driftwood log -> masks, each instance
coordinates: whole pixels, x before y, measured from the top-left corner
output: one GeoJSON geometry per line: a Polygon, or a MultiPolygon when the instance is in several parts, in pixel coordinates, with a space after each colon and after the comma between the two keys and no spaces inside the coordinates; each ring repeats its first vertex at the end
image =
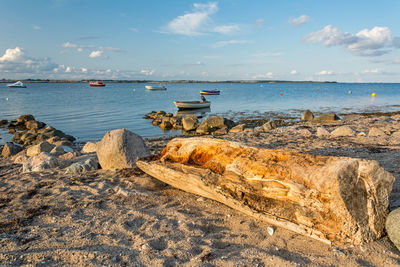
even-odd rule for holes
{"type": "Polygon", "coordinates": [[[171,140],[160,155],[137,161],[137,166],[150,175],[179,189],[218,201],[244,213],[267,222],[313,238],[328,244],[335,243],[339,245],[358,244],[376,239],[383,235],[388,205],[388,198],[395,178],[375,161],[343,157],[318,156],[286,150],[258,149],[223,140],[208,138],[177,138],[171,140]]]}

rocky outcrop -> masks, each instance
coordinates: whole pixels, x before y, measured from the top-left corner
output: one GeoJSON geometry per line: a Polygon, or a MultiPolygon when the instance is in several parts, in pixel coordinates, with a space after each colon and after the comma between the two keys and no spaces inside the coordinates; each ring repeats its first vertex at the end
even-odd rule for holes
{"type": "Polygon", "coordinates": [[[23,164],[23,168],[22,172],[39,172],[47,169],[51,169],[57,167],[59,162],[57,158],[53,156],[46,152],[43,152],[39,154],[31,157],[26,161],[23,164]]]}
{"type": "Polygon", "coordinates": [[[137,160],[138,167],[150,175],[180,189],[219,201],[248,215],[327,243],[333,242],[339,244],[358,244],[381,237],[384,233],[384,226],[387,214],[388,199],[394,180],[394,176],[387,172],[375,161],[341,157],[318,156],[286,150],[260,149],[222,140],[210,138],[178,138],[171,140],[160,155],[149,159],[137,160]]]}
{"type": "Polygon", "coordinates": [[[386,230],[388,234],[389,238],[392,242],[397,248],[400,252],[400,208],[397,208],[389,213],[389,214],[386,221],[386,230]]]}
{"type": "Polygon", "coordinates": [[[185,131],[190,131],[195,130],[198,126],[198,119],[196,115],[190,114],[192,115],[187,115],[182,118],[182,123],[184,132],[185,131]]]}
{"type": "Polygon", "coordinates": [[[6,158],[9,157],[11,157],[15,155],[24,149],[22,147],[11,142],[7,142],[4,146],[1,155],[6,158]]]}
{"type": "Polygon", "coordinates": [[[306,110],[303,114],[301,118],[301,121],[310,121],[314,119],[314,115],[313,114],[310,110],[306,110]]]}
{"type": "Polygon", "coordinates": [[[141,137],[137,134],[133,133],[126,129],[118,129],[109,132],[105,134],[101,141],[97,143],[97,147],[96,152],[98,159],[102,169],[114,169],[131,168],[136,166],[136,160],[139,158],[149,156],[150,152],[148,148],[141,137]]]}

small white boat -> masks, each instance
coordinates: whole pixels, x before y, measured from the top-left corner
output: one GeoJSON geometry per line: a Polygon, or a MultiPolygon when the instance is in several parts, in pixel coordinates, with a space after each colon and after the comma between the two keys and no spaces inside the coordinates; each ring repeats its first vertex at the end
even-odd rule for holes
{"type": "Polygon", "coordinates": [[[164,86],[154,86],[146,85],[145,88],[149,90],[166,90],[168,89],[164,86]]]}
{"type": "Polygon", "coordinates": [[[26,88],[26,86],[20,81],[18,81],[12,84],[7,84],[8,87],[13,88],[26,88]]]}
{"type": "Polygon", "coordinates": [[[209,108],[211,103],[212,102],[206,101],[173,101],[173,102],[178,109],[194,109],[209,108]]]}

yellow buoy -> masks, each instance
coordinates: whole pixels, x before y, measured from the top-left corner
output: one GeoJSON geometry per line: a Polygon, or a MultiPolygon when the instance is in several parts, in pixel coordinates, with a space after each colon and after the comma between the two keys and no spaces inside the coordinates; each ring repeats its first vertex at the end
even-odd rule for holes
{"type": "Polygon", "coordinates": [[[376,93],[372,93],[371,96],[374,97],[376,96],[376,93]]]}

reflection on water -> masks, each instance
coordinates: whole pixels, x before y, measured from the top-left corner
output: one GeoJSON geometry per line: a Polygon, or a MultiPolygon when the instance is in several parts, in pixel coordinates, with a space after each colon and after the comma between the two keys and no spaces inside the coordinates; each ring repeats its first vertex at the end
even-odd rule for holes
{"type": "Polygon", "coordinates": [[[199,117],[204,117],[206,114],[211,112],[211,109],[209,108],[202,108],[200,109],[191,109],[179,110],[174,114],[177,116],[182,116],[190,114],[194,114],[198,116],[199,117]]]}

